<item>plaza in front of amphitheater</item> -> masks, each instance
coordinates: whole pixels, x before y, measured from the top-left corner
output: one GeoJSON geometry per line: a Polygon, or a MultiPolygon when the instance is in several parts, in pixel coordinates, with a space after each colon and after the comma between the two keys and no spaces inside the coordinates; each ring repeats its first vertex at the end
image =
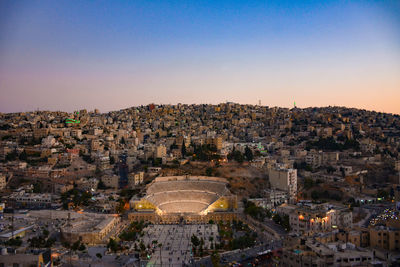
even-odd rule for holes
{"type": "Polygon", "coordinates": [[[150,223],[143,231],[144,235],[136,242],[138,246],[140,241],[153,247],[154,252],[148,262],[144,262],[141,266],[183,266],[190,263],[193,258],[191,237],[194,235],[200,239],[204,240],[204,250],[208,249],[220,242],[217,224],[209,224],[209,221],[220,222],[218,221],[230,222],[236,219],[237,205],[236,196],[231,194],[227,186],[227,180],[223,178],[198,176],[172,176],[168,177],[158,177],[146,186],[146,194],[143,198],[132,200],[131,205],[134,211],[129,214],[130,221],[142,221],[150,223]],[[152,241],[158,241],[156,246],[152,241]],[[162,244],[160,248],[158,244],[162,244]]]}
{"type": "Polygon", "coordinates": [[[156,246],[155,251],[152,255],[147,265],[148,266],[173,266],[182,266],[185,264],[189,264],[192,258],[192,248],[191,237],[193,234],[199,238],[203,238],[205,248],[210,248],[211,244],[210,239],[211,236],[213,243],[219,240],[218,230],[218,226],[214,224],[194,225],[150,225],[144,229],[145,235],[141,238],[145,244],[152,244],[152,242],[156,240],[161,247],[156,246]],[[160,248],[161,250],[161,259],[160,256],[160,248]]]}

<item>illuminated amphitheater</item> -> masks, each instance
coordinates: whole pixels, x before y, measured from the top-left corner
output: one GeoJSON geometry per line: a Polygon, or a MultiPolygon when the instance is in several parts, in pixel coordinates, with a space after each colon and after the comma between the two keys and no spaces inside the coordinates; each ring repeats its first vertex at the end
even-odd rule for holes
{"type": "Polygon", "coordinates": [[[131,205],[133,206],[134,211],[129,215],[132,220],[140,220],[149,221],[155,223],[196,223],[207,222],[211,220],[217,221],[221,220],[225,221],[235,219],[237,206],[236,197],[230,193],[227,187],[227,182],[225,178],[197,176],[172,176],[168,177],[158,177],[151,183],[147,185],[145,197],[132,201],[131,205]]]}

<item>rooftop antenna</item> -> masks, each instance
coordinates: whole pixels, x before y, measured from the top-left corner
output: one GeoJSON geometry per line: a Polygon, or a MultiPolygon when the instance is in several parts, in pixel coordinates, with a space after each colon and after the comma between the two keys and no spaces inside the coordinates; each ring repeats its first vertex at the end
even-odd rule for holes
{"type": "Polygon", "coordinates": [[[259,106],[261,106],[261,100],[259,100],[259,106]]]}

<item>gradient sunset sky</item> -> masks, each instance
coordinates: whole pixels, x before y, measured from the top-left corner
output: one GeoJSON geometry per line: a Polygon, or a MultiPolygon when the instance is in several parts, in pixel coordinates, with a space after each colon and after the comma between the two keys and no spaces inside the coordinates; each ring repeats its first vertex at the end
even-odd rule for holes
{"type": "Polygon", "coordinates": [[[260,99],[263,105],[291,107],[294,101],[300,107],[336,105],[395,113],[400,113],[400,1],[224,1],[220,0],[204,1],[37,1],[1,0],[0,5],[0,112],[30,111],[35,109],[72,111],[84,108],[91,110],[98,108],[102,112],[152,103],[172,104],[181,103],[219,103],[227,101],[257,105],[260,99]]]}

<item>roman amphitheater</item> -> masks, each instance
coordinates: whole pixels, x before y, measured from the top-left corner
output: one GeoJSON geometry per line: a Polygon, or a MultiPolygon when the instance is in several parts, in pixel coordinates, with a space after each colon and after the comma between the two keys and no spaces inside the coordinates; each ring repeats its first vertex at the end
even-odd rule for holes
{"type": "Polygon", "coordinates": [[[131,205],[134,211],[128,215],[131,220],[139,221],[142,220],[160,224],[187,223],[205,223],[210,220],[219,221],[230,221],[236,218],[237,201],[236,196],[232,195],[227,187],[227,180],[223,178],[199,176],[171,176],[169,177],[158,177],[147,186],[146,191],[146,196],[140,199],[132,200],[131,205]]]}

